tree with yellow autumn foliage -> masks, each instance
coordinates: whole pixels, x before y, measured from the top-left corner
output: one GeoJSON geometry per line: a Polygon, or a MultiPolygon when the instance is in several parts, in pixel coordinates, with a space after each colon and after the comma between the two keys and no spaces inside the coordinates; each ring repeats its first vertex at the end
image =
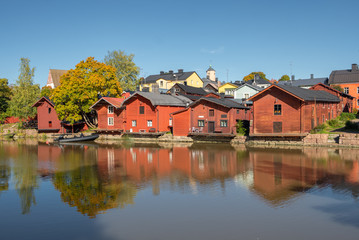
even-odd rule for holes
{"type": "Polygon", "coordinates": [[[243,82],[244,80],[245,82],[251,80],[253,80],[255,75],[259,75],[259,77],[265,80],[270,81],[266,78],[266,74],[265,74],[262,72],[253,72],[249,74],[243,78],[243,82]]]}
{"type": "Polygon", "coordinates": [[[82,61],[76,65],[75,69],[70,70],[60,78],[60,86],[54,89],[52,94],[51,99],[55,104],[55,109],[60,119],[68,121],[72,124],[78,121],[85,120],[89,127],[95,127],[97,123],[97,118],[92,118],[92,116],[90,107],[97,101],[99,96],[119,97],[122,91],[118,80],[116,76],[116,68],[97,61],[92,57],[88,57],[86,61],[82,61]]]}

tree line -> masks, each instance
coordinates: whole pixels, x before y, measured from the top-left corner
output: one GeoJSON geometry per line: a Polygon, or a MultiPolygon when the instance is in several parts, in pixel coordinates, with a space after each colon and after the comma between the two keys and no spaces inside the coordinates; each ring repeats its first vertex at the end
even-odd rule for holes
{"type": "Polygon", "coordinates": [[[67,73],[60,77],[60,86],[54,89],[45,86],[40,91],[40,86],[34,83],[35,68],[30,68],[30,60],[27,58],[20,58],[19,76],[15,85],[9,85],[7,78],[0,78],[0,121],[3,122],[6,117],[12,116],[17,117],[23,121],[36,116],[36,109],[31,106],[41,97],[47,97],[55,103],[55,109],[60,119],[73,123],[84,120],[91,127],[95,127],[96,123],[96,118],[92,118],[90,107],[102,96],[115,97],[119,97],[123,90],[130,91],[134,91],[139,83],[139,78],[140,68],[133,62],[134,54],[127,55],[122,51],[108,51],[102,62],[96,60],[92,57],[87,58],[76,65],[74,69],[69,70],[67,73]]]}

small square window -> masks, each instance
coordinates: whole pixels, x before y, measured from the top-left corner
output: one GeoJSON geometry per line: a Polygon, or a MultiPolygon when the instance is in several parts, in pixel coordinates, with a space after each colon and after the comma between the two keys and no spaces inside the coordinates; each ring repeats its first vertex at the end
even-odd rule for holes
{"type": "Polygon", "coordinates": [[[152,120],[148,120],[147,122],[147,126],[150,127],[152,127],[152,120]]]}
{"type": "Polygon", "coordinates": [[[220,120],[220,126],[223,127],[227,127],[228,125],[228,124],[227,120],[220,120]]]}
{"type": "Polygon", "coordinates": [[[281,108],[281,104],[275,104],[274,107],[274,115],[281,115],[281,111],[282,109],[281,108]]]}
{"type": "Polygon", "coordinates": [[[132,127],[136,127],[137,125],[137,121],[136,120],[132,120],[132,127]]]}
{"type": "Polygon", "coordinates": [[[140,106],[139,109],[139,114],[144,114],[144,106],[140,106]]]}
{"type": "Polygon", "coordinates": [[[198,127],[204,127],[204,120],[198,120],[198,127]]]}
{"type": "Polygon", "coordinates": [[[209,112],[209,117],[213,117],[214,115],[214,109],[210,109],[209,112]]]}
{"type": "Polygon", "coordinates": [[[345,94],[349,94],[349,87],[344,87],[344,92],[345,94]]]}
{"type": "Polygon", "coordinates": [[[108,120],[108,124],[109,126],[113,126],[114,124],[114,118],[113,117],[109,117],[108,120]]]}

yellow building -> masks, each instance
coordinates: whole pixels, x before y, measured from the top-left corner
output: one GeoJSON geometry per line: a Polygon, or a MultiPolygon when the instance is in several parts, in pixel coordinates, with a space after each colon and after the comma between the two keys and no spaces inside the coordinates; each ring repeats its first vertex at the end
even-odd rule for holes
{"type": "Polygon", "coordinates": [[[186,83],[189,86],[200,88],[204,87],[203,86],[203,82],[202,80],[195,71],[188,72],[184,72],[183,69],[178,69],[178,72],[176,73],[171,70],[167,73],[161,71],[160,74],[156,75],[151,75],[147,77],[141,82],[140,87],[140,91],[145,91],[154,92],[156,91],[165,92],[177,83],[184,84],[186,83]]]}
{"type": "Polygon", "coordinates": [[[228,83],[228,82],[224,84],[219,87],[218,92],[221,93],[225,93],[227,95],[233,95],[234,90],[238,88],[239,86],[235,84],[231,83],[228,83]]]}

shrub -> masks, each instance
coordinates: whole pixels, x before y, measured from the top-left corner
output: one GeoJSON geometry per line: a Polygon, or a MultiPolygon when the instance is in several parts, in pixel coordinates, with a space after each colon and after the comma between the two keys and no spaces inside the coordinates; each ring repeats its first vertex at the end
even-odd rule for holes
{"type": "Polygon", "coordinates": [[[319,133],[324,131],[326,127],[324,124],[320,124],[322,125],[319,125],[312,129],[310,133],[314,134],[319,133]]]}
{"type": "Polygon", "coordinates": [[[341,121],[345,121],[346,123],[346,121],[356,119],[356,114],[352,113],[344,112],[340,114],[339,118],[341,121]]]}
{"type": "Polygon", "coordinates": [[[328,120],[327,122],[329,126],[334,127],[339,127],[340,125],[340,121],[337,119],[330,119],[332,120],[328,120]]]}
{"type": "Polygon", "coordinates": [[[239,135],[246,135],[247,130],[245,130],[247,129],[243,127],[243,122],[240,120],[239,119],[236,125],[236,130],[239,135]]]}
{"type": "Polygon", "coordinates": [[[356,115],[358,114],[358,109],[354,108],[353,109],[352,113],[356,115]]]}

